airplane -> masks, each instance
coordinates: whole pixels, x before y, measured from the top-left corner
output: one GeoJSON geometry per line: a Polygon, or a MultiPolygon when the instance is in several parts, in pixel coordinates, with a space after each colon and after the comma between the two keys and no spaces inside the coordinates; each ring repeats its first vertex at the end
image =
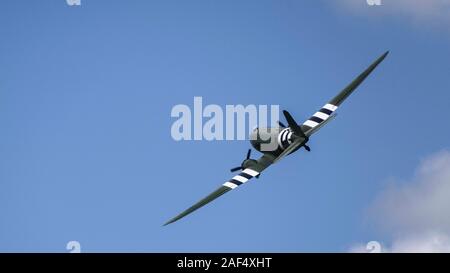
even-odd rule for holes
{"type": "Polygon", "coordinates": [[[258,160],[251,159],[251,149],[248,150],[246,157],[240,166],[231,169],[231,172],[241,171],[240,173],[222,185],[216,190],[195,204],[168,221],[163,226],[170,224],[184,217],[207,204],[226,193],[244,184],[254,177],[258,178],[263,171],[271,165],[279,161],[288,155],[303,147],[307,152],[312,150],[307,144],[311,136],[321,128],[336,117],[336,111],[341,104],[369,75],[385,58],[390,53],[387,51],[382,55],[337,95],[327,103],[311,117],[302,124],[298,124],[287,110],[282,110],[288,126],[285,126],[282,122],[278,121],[278,127],[268,128],[255,128],[250,135],[250,140],[252,147],[263,154],[258,160]],[[261,146],[274,138],[277,140],[277,148],[268,152],[261,146]]]}

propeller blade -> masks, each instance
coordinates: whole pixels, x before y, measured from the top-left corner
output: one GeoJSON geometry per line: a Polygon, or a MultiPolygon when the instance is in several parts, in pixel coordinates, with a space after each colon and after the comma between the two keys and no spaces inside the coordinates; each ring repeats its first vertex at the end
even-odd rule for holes
{"type": "Polygon", "coordinates": [[[229,171],[234,172],[242,169],[241,166],[233,168],[229,171]]]}
{"type": "Polygon", "coordinates": [[[244,169],[243,168],[243,165],[245,161],[250,159],[251,155],[251,151],[253,150],[249,149],[247,153],[246,158],[242,164],[241,165],[241,166],[230,169],[232,170],[229,171],[234,172],[240,170],[244,169]]]}
{"type": "Polygon", "coordinates": [[[289,127],[293,130],[296,135],[302,137],[306,139],[307,138],[303,131],[302,131],[300,127],[295,121],[288,111],[284,110],[283,109],[283,113],[288,123],[289,127]]]}
{"type": "Polygon", "coordinates": [[[286,127],[282,122],[278,120],[279,121],[277,121],[280,126],[286,128],[286,127]]]}

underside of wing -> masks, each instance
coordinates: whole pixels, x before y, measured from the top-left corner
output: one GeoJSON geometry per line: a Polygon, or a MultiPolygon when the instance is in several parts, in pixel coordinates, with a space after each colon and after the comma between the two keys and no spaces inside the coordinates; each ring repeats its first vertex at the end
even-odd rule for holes
{"type": "Polygon", "coordinates": [[[271,161],[263,156],[253,168],[245,168],[242,172],[223,184],[223,185],[213,192],[192,206],[187,209],[164,224],[164,226],[174,222],[184,217],[207,204],[231,190],[236,188],[241,185],[245,183],[249,180],[259,175],[263,170],[269,166],[271,161]]]}
{"type": "Polygon", "coordinates": [[[205,205],[224,194],[229,191],[233,189],[232,188],[227,186],[222,185],[222,186],[195,204],[184,211],[167,222],[163,225],[165,226],[178,220],[182,218],[196,210],[201,207],[205,205]]]}
{"type": "Polygon", "coordinates": [[[310,132],[310,135],[318,130],[320,125],[326,121],[331,117],[333,117],[333,115],[337,109],[346,98],[351,95],[354,90],[367,78],[370,74],[385,58],[389,52],[386,52],[381,56],[356,78],[338,94],[326,104],[318,111],[311,117],[303,123],[302,128],[303,132],[310,132]]]}

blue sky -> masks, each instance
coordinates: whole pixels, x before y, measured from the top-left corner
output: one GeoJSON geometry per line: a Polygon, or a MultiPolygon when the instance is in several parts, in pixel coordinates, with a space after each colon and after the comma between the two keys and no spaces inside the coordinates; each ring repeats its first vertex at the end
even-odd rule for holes
{"type": "Polygon", "coordinates": [[[429,23],[432,19],[412,19],[403,13],[387,12],[389,4],[378,7],[361,6],[354,10],[331,1],[83,1],[80,7],[70,7],[63,1],[11,1],[2,2],[0,17],[0,251],[66,252],[66,242],[73,240],[80,241],[83,251],[168,252],[178,251],[197,252],[262,252],[345,251],[355,243],[376,240],[388,243],[392,238],[378,229],[368,217],[367,209],[390,177],[408,178],[422,159],[433,153],[449,148],[450,130],[446,123],[450,98],[450,32],[446,21],[429,23]],[[338,117],[310,140],[311,153],[300,151],[267,170],[261,177],[226,195],[179,222],[166,227],[160,225],[216,188],[231,177],[229,169],[240,163],[250,145],[247,141],[174,141],[170,135],[172,107],[177,104],[193,105],[193,96],[202,96],[204,104],[278,104],[300,120],[305,120],[386,50],[392,52],[380,66],[340,108],[338,117]]]}

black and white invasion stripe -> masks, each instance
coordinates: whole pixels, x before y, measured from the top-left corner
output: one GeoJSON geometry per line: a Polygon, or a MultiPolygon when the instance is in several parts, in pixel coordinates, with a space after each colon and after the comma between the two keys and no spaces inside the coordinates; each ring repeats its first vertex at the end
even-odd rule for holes
{"type": "Polygon", "coordinates": [[[251,169],[247,168],[248,169],[244,169],[240,174],[235,176],[230,180],[224,183],[223,186],[229,187],[229,188],[233,189],[243,184],[249,180],[250,179],[259,175],[259,172],[255,171],[251,169]]]}
{"type": "Polygon", "coordinates": [[[328,103],[321,109],[317,112],[309,119],[307,121],[302,124],[304,125],[313,128],[320,124],[322,122],[329,118],[329,116],[339,107],[328,103]]]}

